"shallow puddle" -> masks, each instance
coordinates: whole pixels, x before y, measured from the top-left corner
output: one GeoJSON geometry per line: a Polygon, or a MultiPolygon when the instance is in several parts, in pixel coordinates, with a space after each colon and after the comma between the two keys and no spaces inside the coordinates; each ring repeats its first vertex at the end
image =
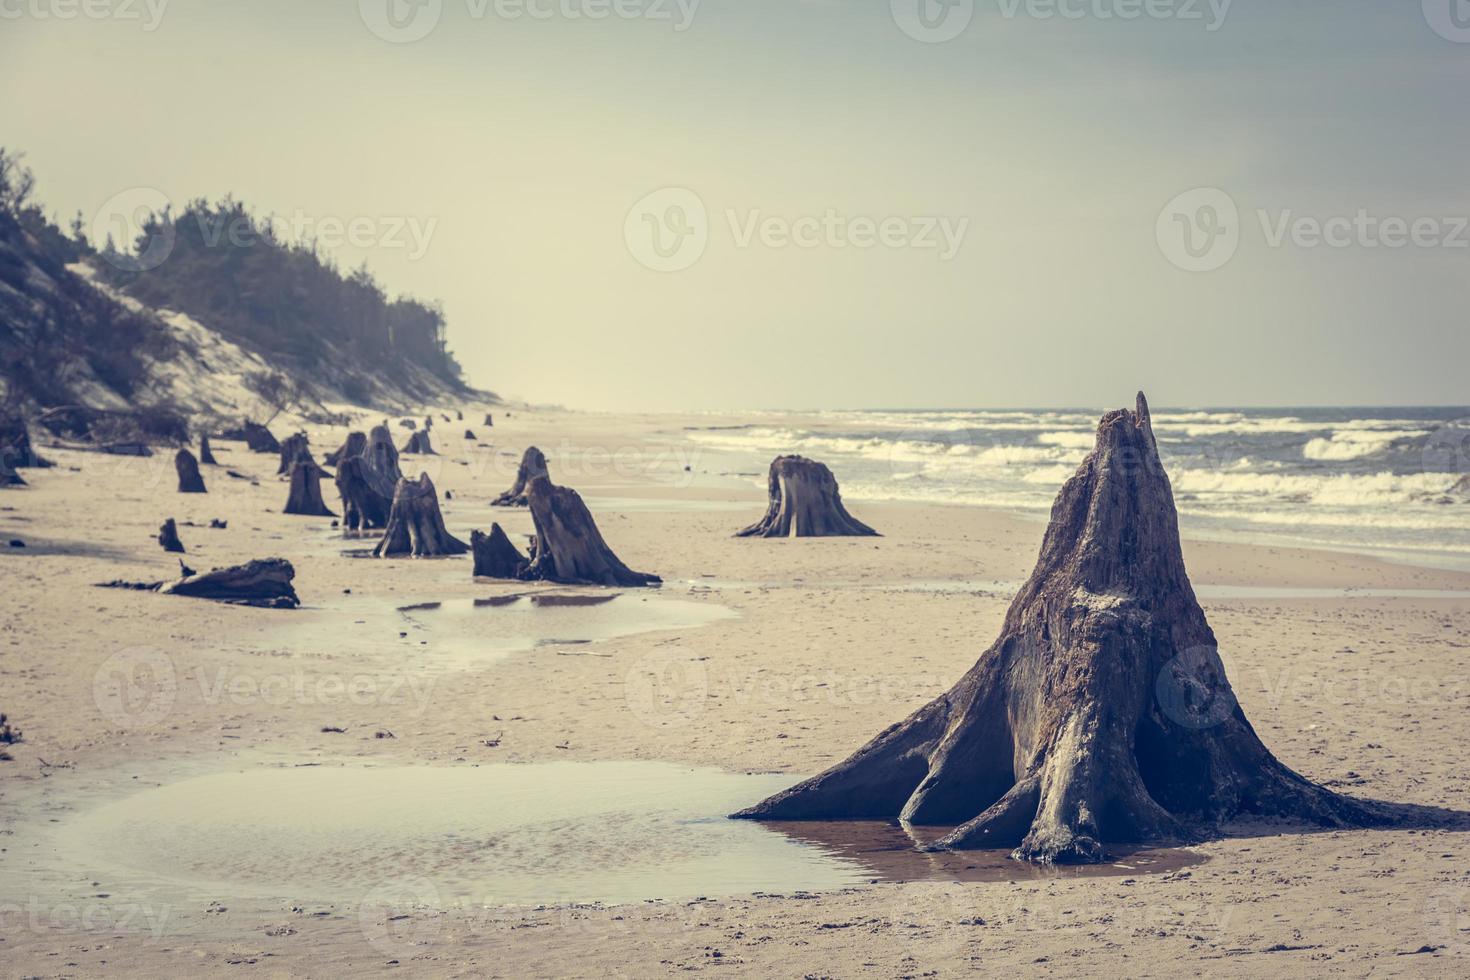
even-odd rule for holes
{"type": "Polygon", "coordinates": [[[998,852],[935,855],[920,853],[901,827],[876,823],[762,824],[727,819],[726,815],[792,783],[792,776],[740,775],[647,761],[458,767],[272,767],[201,776],[137,794],[75,817],[58,831],[57,848],[110,888],[137,888],[191,902],[225,896],[360,903],[386,888],[401,892],[408,882],[416,904],[438,906],[636,901],[828,890],[880,881],[1022,880],[1061,875],[1135,875],[1179,868],[1203,859],[1184,851],[1142,853],[1087,869],[1046,869],[1011,861],[998,852]]]}

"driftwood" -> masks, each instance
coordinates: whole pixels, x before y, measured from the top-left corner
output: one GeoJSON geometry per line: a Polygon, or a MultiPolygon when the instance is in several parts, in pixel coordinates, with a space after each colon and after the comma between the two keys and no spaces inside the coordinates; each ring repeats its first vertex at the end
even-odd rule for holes
{"type": "Polygon", "coordinates": [[[200,441],[200,451],[199,460],[202,465],[218,465],[216,460],[212,453],[208,434],[201,434],[200,441]]]}
{"type": "Polygon", "coordinates": [[[837,483],[829,468],[821,463],[795,455],[778,457],[771,464],[768,477],[768,508],[761,521],[738,532],[735,536],[769,538],[843,536],[877,536],[877,532],[851,516],[843,506],[837,483]]]}
{"type": "Polygon", "coordinates": [[[518,579],[526,568],[529,560],[515,546],[498,523],[493,523],[489,535],[477,530],[472,532],[471,543],[474,562],[473,576],[500,579],[518,579]]]}
{"type": "Polygon", "coordinates": [[[280,446],[280,456],[277,473],[278,476],[290,474],[296,463],[303,459],[310,461],[312,459],[308,436],[301,431],[287,438],[280,446]]]}
{"type": "Polygon", "coordinates": [[[400,479],[395,492],[384,535],[372,554],[378,558],[401,557],[434,557],[465,554],[470,547],[449,533],[442,518],[435,487],[425,472],[416,480],[400,479]]]}
{"type": "Polygon", "coordinates": [[[168,518],[160,528],[157,540],[164,551],[172,553],[185,553],[185,548],[178,535],[176,522],[174,518],[168,518]]]}
{"type": "Polygon", "coordinates": [[[531,481],[538,477],[549,477],[546,458],[540,449],[533,446],[526,449],[519,465],[515,482],[511,488],[492,501],[491,506],[497,507],[528,506],[527,490],[531,481]]]}
{"type": "Polygon", "coordinates": [[[297,459],[291,471],[289,495],[283,513],[292,515],[313,516],[336,516],[324,503],[320,487],[320,481],[324,472],[309,455],[297,459]]]}
{"type": "Polygon", "coordinates": [[[289,561],[272,557],[201,574],[187,575],[173,582],[138,583],[119,580],[100,584],[105,588],[118,588],[157,592],[164,594],[207,599],[231,604],[280,609],[297,608],[299,599],[293,587],[294,569],[289,561]]]}
{"type": "Polygon", "coordinates": [[[429,433],[426,429],[412,433],[407,443],[402,450],[402,454],[437,455],[431,444],[429,433]]]}
{"type": "Polygon", "coordinates": [[[573,489],[553,485],[547,476],[539,476],[531,481],[527,491],[528,501],[536,533],[530,562],[521,578],[561,583],[632,587],[661,585],[659,576],[632,571],[618,559],[604,541],[586,505],[573,489]]]}
{"type": "Polygon", "coordinates": [[[365,451],[368,443],[366,434],[360,431],[352,431],[348,436],[343,445],[337,450],[326,455],[325,460],[326,464],[333,467],[338,466],[342,460],[362,455],[365,451]]]}
{"type": "Polygon", "coordinates": [[[0,417],[0,469],[16,470],[26,468],[47,468],[54,465],[39,456],[32,446],[27,424],[21,416],[0,417]]]}
{"type": "Polygon", "coordinates": [[[199,470],[198,462],[188,449],[181,449],[176,453],[175,464],[178,477],[178,492],[192,494],[208,492],[199,470]]]}
{"type": "Polygon", "coordinates": [[[1260,741],[1235,699],[1206,619],[1185,573],[1172,492],[1157,451],[1146,401],[1140,393],[1136,411],[1119,410],[1102,418],[1095,448],[1057,497],[1036,568],[1009,608],[1000,637],[953,689],[886,731],[844,762],[735,816],[763,820],[899,819],[917,825],[958,826],[930,849],[1014,848],[1013,857],[1040,862],[1088,863],[1106,860],[1108,843],[1183,841],[1214,833],[1221,823],[1242,815],[1300,820],[1335,828],[1383,822],[1370,805],[1314,785],[1276,760],[1260,741]]]}

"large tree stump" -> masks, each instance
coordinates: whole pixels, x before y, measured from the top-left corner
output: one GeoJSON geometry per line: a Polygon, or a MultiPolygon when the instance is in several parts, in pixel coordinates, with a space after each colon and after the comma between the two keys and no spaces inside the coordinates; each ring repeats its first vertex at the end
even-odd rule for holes
{"type": "Polygon", "coordinates": [[[738,532],[737,537],[783,538],[787,537],[878,536],[876,531],[852,517],[843,506],[835,477],[824,464],[795,455],[778,457],[771,464],[768,477],[768,509],[761,521],[738,532]]]}
{"type": "Polygon", "coordinates": [[[515,507],[528,506],[527,490],[531,481],[538,477],[549,477],[549,473],[546,458],[539,448],[532,446],[525,450],[519,465],[515,482],[511,488],[492,501],[491,507],[515,507]]]}
{"type": "Polygon", "coordinates": [[[290,474],[296,463],[303,459],[312,460],[308,436],[303,432],[299,432],[289,437],[281,444],[277,476],[290,474]]]}
{"type": "Polygon", "coordinates": [[[100,587],[128,589],[206,599],[230,604],[282,609],[297,608],[299,599],[293,587],[294,569],[290,562],[278,558],[251,561],[245,564],[211,571],[203,574],[186,573],[182,578],[172,582],[131,582],[120,580],[102,583],[100,587]]]}
{"type": "Polygon", "coordinates": [[[661,585],[661,579],[655,575],[632,571],[618,559],[604,541],[586,505],[573,489],[553,485],[547,476],[538,476],[530,482],[526,493],[536,533],[530,563],[521,578],[566,584],[583,584],[630,587],[661,585]]]}
{"type": "Polygon", "coordinates": [[[521,576],[528,564],[528,559],[515,546],[498,523],[493,523],[489,535],[475,529],[470,537],[474,563],[473,576],[500,579],[515,579],[521,576]]]}
{"type": "Polygon", "coordinates": [[[343,445],[337,450],[326,455],[325,460],[326,464],[333,467],[338,466],[342,460],[362,455],[366,450],[368,443],[367,435],[360,431],[352,431],[347,437],[343,445]]]}
{"type": "Polygon", "coordinates": [[[1161,463],[1142,394],[1135,411],[1119,410],[1102,418],[1095,449],[1059,493],[1036,568],[1009,608],[999,639],[953,689],[886,731],[841,764],[735,816],[771,820],[900,819],[916,825],[959,826],[931,849],[1015,848],[1013,857],[1040,862],[1090,863],[1105,860],[1107,843],[1172,842],[1201,838],[1238,815],[1291,819],[1335,827],[1381,823],[1385,818],[1371,806],[1312,784],[1276,760],[1258,738],[1236,701],[1205,617],[1185,572],[1170,484],[1161,463]]]}
{"type": "Polygon", "coordinates": [[[338,492],[342,502],[344,527],[349,532],[386,528],[392,501],[390,497],[384,496],[377,490],[365,457],[359,456],[342,460],[338,465],[335,480],[338,492]]]}
{"type": "Polygon", "coordinates": [[[374,550],[373,555],[379,558],[402,557],[434,557],[465,554],[470,547],[449,533],[443,520],[435,487],[426,473],[422,473],[417,481],[402,479],[397,485],[383,538],[374,550]]]}
{"type": "Polygon", "coordinates": [[[164,551],[171,553],[185,553],[185,548],[178,535],[176,522],[174,518],[169,518],[161,525],[157,539],[164,551]]]}
{"type": "Polygon", "coordinates": [[[27,468],[50,468],[53,464],[43,459],[35,451],[32,445],[26,421],[19,415],[0,418],[0,470],[15,470],[27,468]]]}
{"type": "Polygon", "coordinates": [[[202,465],[218,465],[217,461],[213,455],[208,434],[201,434],[200,441],[200,451],[199,460],[202,465]]]}
{"type": "Polygon", "coordinates": [[[336,516],[324,503],[320,487],[320,480],[324,472],[308,454],[303,458],[299,458],[292,468],[288,499],[283,512],[291,515],[314,516],[336,516]]]}
{"type": "Polygon", "coordinates": [[[429,430],[414,431],[402,451],[403,454],[437,455],[431,444],[429,430]]]}
{"type": "Polygon", "coordinates": [[[178,492],[191,494],[208,492],[199,470],[198,462],[190,451],[186,449],[181,449],[176,453],[175,464],[178,477],[178,492]]]}

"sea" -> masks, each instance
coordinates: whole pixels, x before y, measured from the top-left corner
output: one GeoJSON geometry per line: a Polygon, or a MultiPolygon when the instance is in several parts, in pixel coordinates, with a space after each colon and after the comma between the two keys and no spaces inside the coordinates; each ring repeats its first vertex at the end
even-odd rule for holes
{"type": "MultiPolygon", "coordinates": [[[[1172,485],[1184,533],[1196,537],[1349,550],[1407,562],[1470,570],[1470,407],[1416,408],[1153,409],[1153,427],[1172,485]]],[[[686,432],[697,444],[764,484],[764,466],[774,454],[797,453],[825,461],[837,476],[845,500],[906,500],[979,505],[1044,519],[1060,487],[1092,449],[1101,409],[1014,410],[784,412],[753,415],[746,424],[697,426],[686,432]]]]}

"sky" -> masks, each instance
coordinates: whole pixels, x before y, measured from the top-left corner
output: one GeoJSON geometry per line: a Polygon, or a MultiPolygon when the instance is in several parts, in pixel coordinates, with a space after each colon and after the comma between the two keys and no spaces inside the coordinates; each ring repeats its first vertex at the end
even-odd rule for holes
{"type": "Polygon", "coordinates": [[[1470,401],[1470,125],[1470,3],[1465,0],[332,0],[0,0],[0,145],[26,153],[47,208],[105,228],[140,202],[234,195],[353,266],[366,262],[390,291],[443,301],[452,346],[473,384],[530,401],[596,411],[1125,405],[1140,387],[1165,406],[1465,404],[1470,401]]]}

